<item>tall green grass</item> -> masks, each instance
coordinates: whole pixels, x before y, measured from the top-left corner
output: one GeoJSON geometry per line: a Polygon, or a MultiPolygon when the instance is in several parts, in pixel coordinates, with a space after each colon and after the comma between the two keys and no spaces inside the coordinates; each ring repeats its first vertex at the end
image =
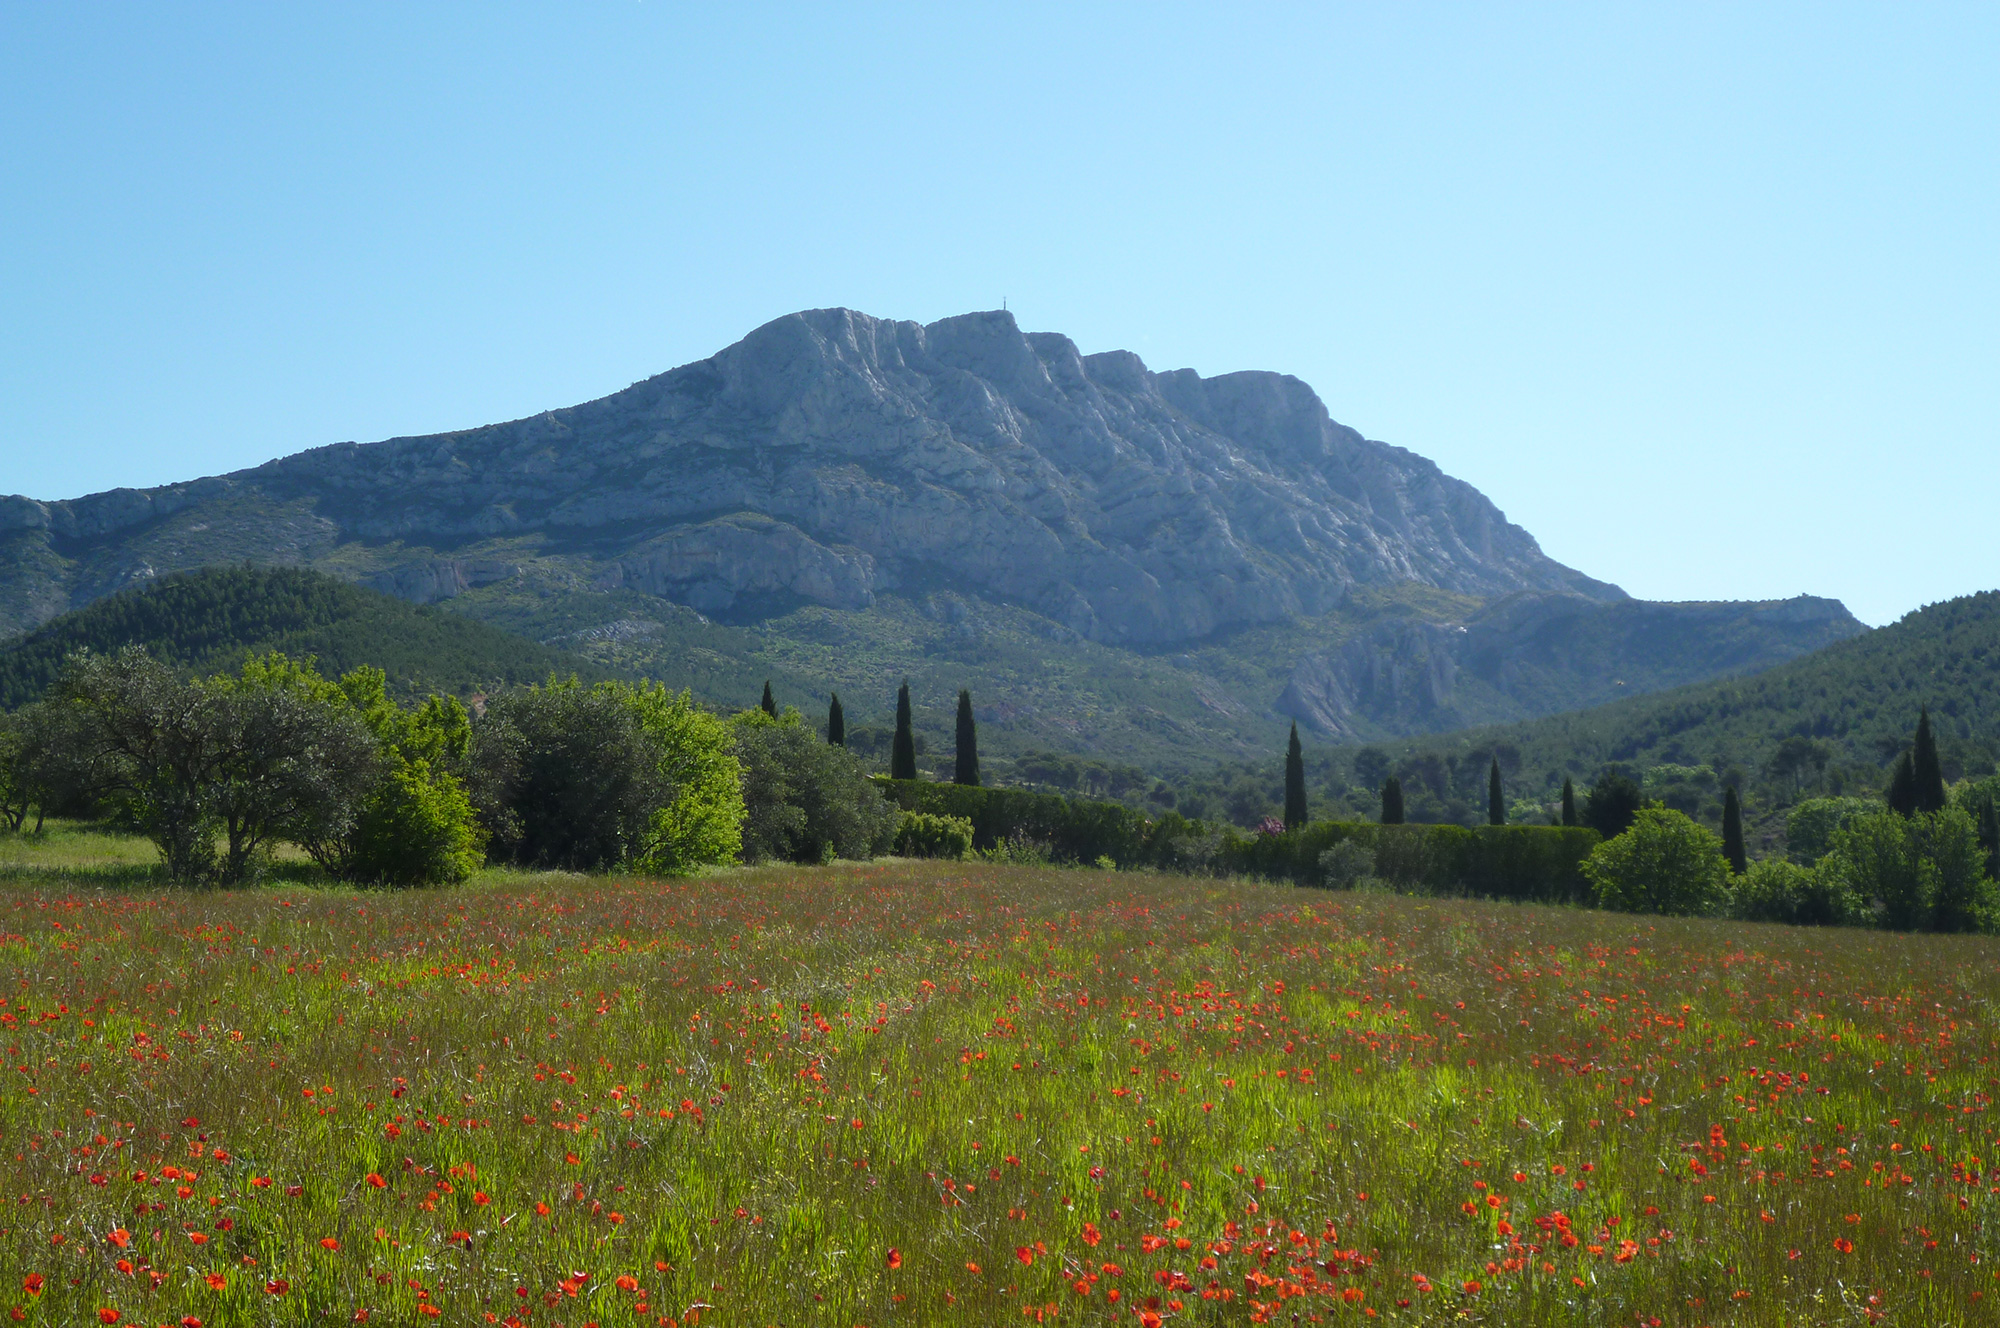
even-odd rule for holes
{"type": "MultiPolygon", "coordinates": [[[[0,1098],[0,1159],[8,1169],[0,1299],[36,1322],[254,1323],[341,1321],[710,1324],[1425,1322],[1511,1324],[1993,1323],[1989,1158],[1996,943],[1692,922],[1101,872],[937,863],[746,871],[672,882],[497,875],[460,890],[396,894],[288,885],[195,895],[63,879],[46,861],[0,889],[0,1027],[10,1059],[0,1098]]],[[[89,830],[66,850],[91,871],[89,830]]]]}

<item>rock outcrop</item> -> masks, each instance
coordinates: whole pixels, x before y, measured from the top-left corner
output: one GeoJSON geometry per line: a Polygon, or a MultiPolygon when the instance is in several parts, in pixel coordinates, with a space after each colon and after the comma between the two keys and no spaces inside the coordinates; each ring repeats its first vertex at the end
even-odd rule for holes
{"type": "Polygon", "coordinates": [[[1363,625],[1336,648],[1299,659],[1275,708],[1328,736],[1349,739],[1372,733],[1438,731],[1490,719],[1497,713],[1525,717],[1572,709],[1724,675],[1759,671],[1865,631],[1838,601],[1810,596],[1765,602],[1667,603],[1626,600],[1608,604],[1580,596],[1521,593],[1492,602],[1460,622],[1396,618],[1363,625]]]}
{"type": "Polygon", "coordinates": [[[600,583],[633,586],[717,613],[775,596],[857,608],[882,591],[948,586],[1028,607],[1095,641],[1162,644],[1332,609],[1357,584],[1410,580],[1483,596],[1551,590],[1609,602],[1623,593],[1554,562],[1479,493],[1422,458],[1339,426],[1304,382],[1274,373],[1154,373],[1129,352],[1083,355],[1065,336],[1021,333],[1009,313],[971,314],[923,326],[834,309],[794,314],[766,325],[723,352],[585,405],[467,432],[318,448],[247,471],[151,490],[117,490],[63,503],[0,499],[0,527],[43,531],[65,552],[112,543],[215,500],[251,492],[276,505],[304,502],[348,539],[422,549],[429,557],[372,572],[371,582],[428,601],[471,583],[454,553],[495,537],[534,535],[588,563],[600,583]]]}

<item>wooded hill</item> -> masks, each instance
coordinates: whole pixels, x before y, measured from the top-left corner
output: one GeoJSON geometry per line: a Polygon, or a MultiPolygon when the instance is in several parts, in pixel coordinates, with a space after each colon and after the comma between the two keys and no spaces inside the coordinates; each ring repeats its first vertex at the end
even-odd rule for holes
{"type": "Polygon", "coordinates": [[[1948,777],[1991,772],[2000,749],[2000,590],[1946,601],[1917,610],[1890,626],[1749,677],[1700,683],[1568,714],[1452,735],[1452,741],[1413,744],[1411,750],[1514,748],[1520,771],[1557,786],[1563,774],[1586,775],[1605,765],[1739,765],[1762,776],[1803,784],[1856,777],[1872,783],[1908,745],[1920,708],[1929,707],[1948,777]]]}
{"type": "MultiPolygon", "coordinates": [[[[1880,794],[1894,761],[1909,744],[1921,708],[1929,707],[1947,779],[1992,773],[2000,756],[2000,592],[1987,592],[1927,606],[1884,628],[1747,677],[1713,680],[1545,718],[1370,745],[1308,746],[1306,760],[1316,816],[1375,816],[1382,778],[1395,772],[1409,798],[1411,820],[1484,823],[1489,766],[1499,759],[1512,820],[1545,819],[1568,776],[1580,790],[1613,766],[1641,782],[1647,795],[1717,825],[1726,786],[1739,786],[1751,819],[1767,826],[1798,798],[1830,793],[1880,794]]],[[[1273,761],[1229,764],[1142,796],[1155,804],[1250,825],[1282,804],[1281,767],[1273,761]]]]}
{"type": "Polygon", "coordinates": [[[74,610],[0,646],[0,710],[12,710],[39,698],[60,672],[65,657],[81,648],[104,653],[135,644],[176,667],[201,674],[234,667],[248,654],[279,650],[295,657],[316,656],[322,672],[332,677],[365,663],[384,669],[391,689],[405,696],[433,692],[463,696],[501,686],[543,681],[552,674],[600,677],[605,671],[593,662],[448,611],[422,607],[306,569],[238,566],[175,574],[74,610]]]}

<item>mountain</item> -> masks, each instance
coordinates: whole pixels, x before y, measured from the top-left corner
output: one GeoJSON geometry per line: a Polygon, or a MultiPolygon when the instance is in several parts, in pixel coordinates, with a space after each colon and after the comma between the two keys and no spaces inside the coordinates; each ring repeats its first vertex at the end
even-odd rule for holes
{"type": "Polygon", "coordinates": [[[0,646],[0,712],[37,700],[56,678],[67,655],[81,648],[106,653],[128,645],[142,645],[157,657],[189,671],[207,673],[235,668],[248,654],[279,650],[296,657],[315,656],[323,673],[333,677],[364,663],[383,668],[394,691],[406,697],[434,692],[466,695],[504,685],[544,681],[550,674],[597,676],[601,670],[591,662],[457,615],[421,607],[305,569],[235,567],[173,574],[72,611],[0,646]]]}
{"type": "Polygon", "coordinates": [[[418,603],[434,603],[740,704],[775,673],[795,678],[809,705],[837,687],[855,718],[883,712],[900,676],[921,690],[920,720],[971,685],[995,754],[1043,747],[1181,764],[1266,749],[1287,714],[1336,737],[1378,737],[1544,713],[1629,690],[1762,667],[1864,629],[1831,600],[1755,606],[1636,606],[1618,589],[1555,562],[1483,496],[1422,458],[1339,425],[1304,382],[1274,373],[1154,373],[1129,352],[1084,355],[1064,336],[1021,332],[1008,313],[977,313],[920,326],[834,309],[781,317],[716,355],[580,406],[465,432],[318,448],[229,475],[57,502],[0,498],[0,631],[15,630],[174,569],[238,562],[305,564],[418,603]]]}

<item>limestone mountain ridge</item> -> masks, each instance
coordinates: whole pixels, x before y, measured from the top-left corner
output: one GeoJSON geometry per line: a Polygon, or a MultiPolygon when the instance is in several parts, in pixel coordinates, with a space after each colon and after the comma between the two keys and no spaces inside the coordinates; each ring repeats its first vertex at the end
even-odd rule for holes
{"type": "MultiPolygon", "coordinates": [[[[827,308],[777,318],[721,352],[582,405],[461,432],[319,447],[228,475],[52,502],[0,497],[0,635],[26,630],[61,612],[175,569],[239,562],[311,565],[421,603],[445,602],[546,638],[676,607],[780,643],[802,614],[834,615],[859,632],[898,604],[954,635],[957,664],[977,663],[965,633],[994,622],[1056,650],[1078,645],[1158,657],[1258,634],[1285,657],[1245,662],[1270,684],[1219,680],[1213,667],[1190,684],[1210,712],[1297,716],[1332,737],[1457,719],[1480,688],[1534,692],[1533,712],[1563,700],[1564,652],[1525,644],[1488,622],[1503,603],[1545,637],[1632,610],[1624,592],[1555,561],[1481,493],[1420,456],[1339,425],[1307,384],[1280,373],[1154,372],[1129,351],[1084,355],[1067,336],[1023,332],[1008,312],[973,313],[924,325],[827,308]],[[1431,597],[1404,627],[1366,621],[1382,595],[1431,597]],[[1380,679],[1421,659],[1434,676],[1422,705],[1380,679]]],[[[1763,665],[1863,629],[1836,605],[1807,631],[1756,632],[1705,662],[1696,630],[1672,681],[1763,665]]]]}

